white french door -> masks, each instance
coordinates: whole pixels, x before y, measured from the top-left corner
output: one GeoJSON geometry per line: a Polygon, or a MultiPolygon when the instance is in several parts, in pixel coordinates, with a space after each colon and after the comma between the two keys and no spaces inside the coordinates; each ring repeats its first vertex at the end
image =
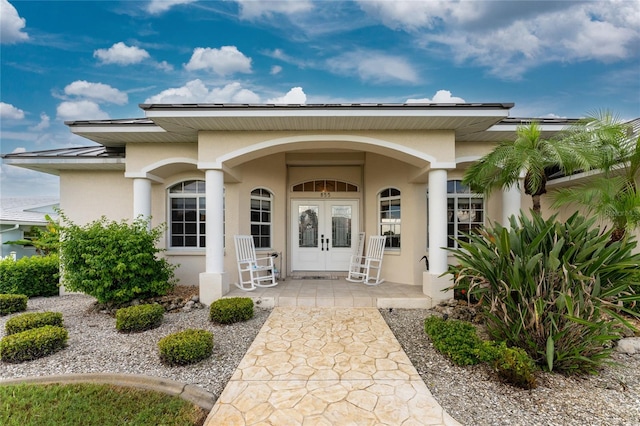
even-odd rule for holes
{"type": "Polygon", "coordinates": [[[311,200],[292,200],[291,228],[292,266],[292,271],[348,271],[350,258],[353,251],[352,245],[357,244],[358,226],[358,200],[320,200],[315,199],[311,200]]]}

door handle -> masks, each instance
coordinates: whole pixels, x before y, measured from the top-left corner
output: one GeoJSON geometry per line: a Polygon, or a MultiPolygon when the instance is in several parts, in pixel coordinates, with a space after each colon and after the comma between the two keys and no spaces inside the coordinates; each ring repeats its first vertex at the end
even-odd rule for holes
{"type": "Polygon", "coordinates": [[[326,251],[329,251],[330,241],[327,237],[326,243],[327,241],[327,246],[326,251]]]}
{"type": "Polygon", "coordinates": [[[321,235],[321,251],[324,251],[324,235],[321,235]]]}

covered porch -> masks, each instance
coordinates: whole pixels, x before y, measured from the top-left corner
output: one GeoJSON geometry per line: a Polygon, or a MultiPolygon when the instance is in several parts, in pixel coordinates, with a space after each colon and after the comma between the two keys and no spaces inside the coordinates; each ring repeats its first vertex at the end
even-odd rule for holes
{"type": "Polygon", "coordinates": [[[267,308],[278,306],[283,307],[303,306],[308,307],[373,307],[385,309],[390,308],[427,309],[433,307],[433,302],[431,298],[425,295],[421,286],[388,282],[375,286],[370,286],[360,283],[346,282],[345,275],[322,273],[311,273],[297,274],[280,281],[277,286],[268,288],[259,288],[251,292],[244,291],[234,286],[230,286],[230,291],[223,297],[251,297],[257,305],[267,308]]]}

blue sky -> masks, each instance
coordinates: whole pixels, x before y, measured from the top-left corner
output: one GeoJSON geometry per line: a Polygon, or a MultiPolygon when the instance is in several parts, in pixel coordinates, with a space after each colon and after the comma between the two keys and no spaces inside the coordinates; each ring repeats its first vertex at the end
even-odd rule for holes
{"type": "MultiPolygon", "coordinates": [[[[610,109],[626,120],[640,116],[640,1],[584,1],[315,1],[199,0],[129,1],[0,1],[0,152],[5,153],[91,145],[90,141],[71,135],[64,120],[143,117],[139,103],[213,103],[470,102],[515,102],[512,117],[579,117],[598,110],[610,109]]],[[[4,165],[0,166],[0,196],[58,195],[58,178],[4,165]]]]}

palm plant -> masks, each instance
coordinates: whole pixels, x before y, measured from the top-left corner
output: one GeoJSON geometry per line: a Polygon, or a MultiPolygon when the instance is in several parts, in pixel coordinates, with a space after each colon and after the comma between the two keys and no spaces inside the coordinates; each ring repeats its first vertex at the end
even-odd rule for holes
{"type": "Polygon", "coordinates": [[[492,151],[471,166],[466,172],[463,178],[463,184],[470,186],[473,191],[489,194],[492,190],[506,188],[516,185],[520,185],[520,176],[524,173],[524,192],[532,197],[534,213],[540,215],[540,196],[546,193],[546,185],[549,171],[559,169],[565,173],[570,174],[577,170],[589,168],[594,156],[592,152],[577,149],[571,144],[567,144],[566,140],[554,139],[546,139],[542,137],[542,130],[538,122],[532,122],[528,125],[517,127],[516,140],[502,142],[492,151]]]}
{"type": "Polygon", "coordinates": [[[571,144],[578,144],[599,154],[598,160],[593,167],[602,173],[590,177],[587,183],[569,188],[559,189],[554,195],[554,208],[565,204],[574,203],[584,206],[586,210],[612,223],[613,229],[611,241],[621,240],[627,232],[640,226],[640,191],[637,186],[640,175],[640,136],[635,138],[629,136],[633,129],[628,123],[624,123],[608,110],[590,116],[582,120],[565,135],[565,139],[571,144]]]}

